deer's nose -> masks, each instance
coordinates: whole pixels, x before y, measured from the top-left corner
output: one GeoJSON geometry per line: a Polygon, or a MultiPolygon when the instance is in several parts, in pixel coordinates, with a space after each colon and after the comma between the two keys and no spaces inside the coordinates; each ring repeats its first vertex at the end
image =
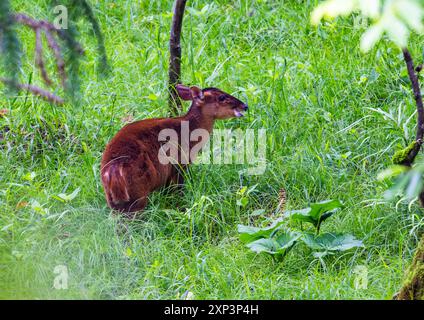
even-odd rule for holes
{"type": "Polygon", "coordinates": [[[243,106],[242,106],[244,111],[247,111],[248,109],[248,105],[247,104],[243,104],[243,106]]]}

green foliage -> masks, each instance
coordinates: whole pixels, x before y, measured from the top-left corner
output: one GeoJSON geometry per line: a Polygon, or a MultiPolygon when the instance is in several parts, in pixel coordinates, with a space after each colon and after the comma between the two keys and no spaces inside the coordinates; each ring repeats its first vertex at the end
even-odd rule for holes
{"type": "Polygon", "coordinates": [[[399,196],[404,196],[409,201],[415,200],[423,189],[424,185],[423,175],[424,173],[424,165],[422,163],[415,165],[411,170],[407,167],[400,166],[396,166],[390,167],[381,173],[379,175],[380,181],[391,177],[395,177],[395,180],[393,184],[389,189],[385,191],[384,195],[387,200],[393,200],[399,196]]]}
{"type": "Polygon", "coordinates": [[[289,211],[284,214],[290,216],[292,220],[297,221],[301,221],[310,223],[314,225],[318,233],[321,223],[339,210],[342,206],[342,203],[338,200],[329,200],[321,202],[312,204],[311,203],[311,207],[300,210],[289,211]]]}
{"type": "Polygon", "coordinates": [[[324,18],[332,19],[338,16],[346,16],[358,11],[363,17],[371,19],[373,23],[362,36],[361,41],[361,49],[365,52],[369,51],[382,37],[385,32],[388,36],[398,47],[403,48],[407,46],[410,29],[420,34],[424,31],[424,27],[422,22],[424,14],[423,2],[419,0],[326,0],[315,8],[311,18],[313,24],[317,25],[324,18]]]}
{"type": "MultiPolygon", "coordinates": [[[[65,84],[65,90],[70,97],[75,102],[79,102],[80,98],[79,94],[80,90],[80,72],[79,67],[81,56],[81,47],[79,43],[80,39],[77,23],[81,17],[85,17],[90,23],[94,34],[97,40],[99,57],[98,68],[100,74],[105,75],[109,69],[104,42],[104,38],[97,20],[89,3],[85,0],[72,0],[64,1],[50,0],[51,7],[58,5],[63,5],[69,9],[69,15],[68,28],[58,30],[60,38],[63,42],[63,48],[65,51],[65,62],[67,74],[67,80],[65,84]]],[[[20,67],[22,63],[20,50],[21,45],[16,32],[17,25],[13,17],[14,12],[11,8],[11,0],[3,0],[0,5],[0,44],[4,69],[6,78],[12,81],[6,82],[11,89],[16,89],[17,82],[25,82],[28,80],[20,81],[19,76],[22,72],[20,67]]],[[[42,19],[39,17],[33,17],[36,19],[42,19]]]]}
{"type": "Polygon", "coordinates": [[[326,252],[341,251],[345,251],[354,248],[359,247],[363,247],[362,241],[355,239],[355,237],[349,234],[324,233],[319,235],[308,233],[304,233],[302,240],[307,246],[313,250],[317,250],[326,252]]]}
{"type": "Polygon", "coordinates": [[[256,240],[261,238],[265,238],[272,237],[272,236],[284,222],[284,220],[282,219],[276,219],[270,226],[262,228],[242,225],[238,225],[238,231],[240,235],[240,240],[245,243],[248,243],[256,240]]]}
{"type": "MultiPolygon", "coordinates": [[[[17,82],[20,71],[20,59],[21,55],[20,44],[17,37],[16,28],[15,24],[11,16],[11,12],[12,13],[9,0],[4,0],[0,2],[0,45],[1,61],[6,74],[7,78],[12,80],[12,84],[17,82]]],[[[14,86],[12,85],[8,87],[13,90],[14,86]]]]}
{"type": "Polygon", "coordinates": [[[237,205],[241,207],[245,207],[248,205],[249,201],[249,194],[253,191],[255,190],[256,186],[250,187],[252,188],[248,188],[245,186],[241,188],[237,192],[237,205]]]}
{"type": "Polygon", "coordinates": [[[287,230],[283,233],[279,233],[278,237],[266,238],[261,238],[252,242],[248,243],[247,246],[249,248],[254,252],[259,253],[264,252],[276,257],[278,259],[282,259],[294,245],[301,235],[302,234],[293,232],[287,230]]]}
{"type": "Polygon", "coordinates": [[[326,233],[319,235],[319,229],[321,224],[343,206],[339,200],[328,200],[313,204],[309,207],[301,210],[290,211],[283,213],[283,218],[279,218],[274,221],[271,226],[262,228],[240,225],[238,227],[239,237],[242,242],[247,243],[247,247],[257,253],[264,252],[274,256],[280,261],[296,243],[297,240],[301,240],[311,249],[320,252],[314,252],[314,255],[321,257],[331,252],[338,251],[345,251],[357,247],[363,247],[362,241],[356,240],[351,234],[342,234],[326,233]],[[288,229],[281,229],[288,220],[295,222],[307,222],[316,227],[316,235],[303,230],[295,232],[288,229]]]}
{"type": "MultiPolygon", "coordinates": [[[[105,76],[110,72],[110,67],[108,63],[106,51],[104,41],[104,37],[96,17],[90,4],[85,0],[69,0],[69,5],[71,18],[76,19],[76,17],[85,17],[91,25],[92,29],[97,41],[97,51],[99,55],[97,65],[97,69],[100,75],[105,76]]],[[[58,0],[52,0],[56,2],[58,0]]],[[[60,2],[63,3],[63,1],[60,2]]]]}

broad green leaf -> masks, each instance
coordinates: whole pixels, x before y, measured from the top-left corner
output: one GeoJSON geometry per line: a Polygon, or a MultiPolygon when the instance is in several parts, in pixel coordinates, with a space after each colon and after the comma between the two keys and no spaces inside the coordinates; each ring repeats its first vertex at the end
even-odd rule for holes
{"type": "Polygon", "coordinates": [[[302,238],[303,242],[309,247],[314,250],[335,251],[345,251],[357,247],[363,247],[362,241],[355,239],[355,237],[349,234],[343,234],[325,233],[317,236],[310,233],[305,233],[302,238]]]}
{"type": "Polygon", "coordinates": [[[344,205],[338,200],[327,200],[322,202],[311,204],[310,208],[306,208],[301,210],[288,211],[286,214],[296,221],[302,221],[312,223],[315,227],[319,224],[324,221],[332,215],[339,209],[344,205]]]}
{"type": "Polygon", "coordinates": [[[405,166],[399,165],[393,165],[379,173],[377,177],[377,179],[381,181],[392,177],[397,176],[402,173],[408,170],[409,170],[409,168],[405,166]]]}
{"type": "Polygon", "coordinates": [[[297,232],[292,232],[288,230],[284,232],[280,234],[279,234],[276,240],[279,245],[279,250],[282,249],[286,249],[292,246],[301,236],[301,234],[297,232]]]}
{"type": "Polygon", "coordinates": [[[256,209],[258,210],[254,210],[250,215],[251,216],[259,216],[265,213],[267,211],[264,209],[256,209]]]}
{"type": "Polygon", "coordinates": [[[257,253],[265,252],[273,255],[278,254],[282,255],[286,253],[286,250],[290,249],[300,237],[301,235],[298,233],[288,231],[283,233],[276,238],[264,239],[259,239],[248,244],[247,245],[248,248],[257,253]]]}
{"type": "Polygon", "coordinates": [[[363,52],[368,52],[380,39],[381,38],[384,31],[383,27],[379,24],[376,24],[372,26],[362,35],[360,42],[360,47],[363,52]]]}
{"type": "Polygon", "coordinates": [[[311,223],[315,225],[316,223],[315,219],[310,215],[311,209],[312,208],[307,208],[299,210],[294,210],[285,212],[285,215],[289,216],[292,220],[298,221],[307,222],[311,223]]]}
{"type": "Polygon", "coordinates": [[[423,7],[415,1],[407,0],[399,0],[394,3],[394,9],[397,15],[407,24],[408,24],[411,29],[418,33],[422,33],[424,31],[424,27],[422,22],[423,12],[423,7]]]}
{"type": "Polygon", "coordinates": [[[409,174],[409,183],[406,190],[405,195],[410,199],[417,197],[422,190],[423,185],[422,178],[422,174],[419,172],[412,170],[409,174]]]}
{"type": "Polygon", "coordinates": [[[353,12],[356,8],[356,0],[329,0],[322,3],[315,8],[312,14],[311,19],[312,24],[317,25],[323,18],[330,19],[334,18],[340,15],[348,15],[353,12]]]}
{"type": "Polygon", "coordinates": [[[80,191],[80,187],[76,188],[71,194],[67,194],[63,193],[59,194],[58,195],[59,200],[63,200],[65,202],[69,202],[76,198],[80,191]]]}
{"type": "Polygon", "coordinates": [[[263,239],[259,239],[247,244],[247,247],[251,249],[253,251],[257,253],[265,252],[270,254],[274,254],[277,252],[278,244],[274,239],[269,239],[261,238],[263,239]]]}
{"type": "Polygon", "coordinates": [[[411,200],[418,196],[423,189],[423,180],[422,178],[423,174],[421,166],[418,166],[411,169],[406,172],[402,173],[396,178],[394,183],[392,187],[384,193],[384,197],[389,200],[391,200],[400,195],[404,195],[410,200],[411,200]]]}
{"type": "Polygon", "coordinates": [[[273,232],[283,224],[283,218],[279,218],[274,221],[270,226],[263,228],[255,227],[251,226],[239,225],[238,226],[239,237],[241,241],[245,243],[254,241],[261,238],[266,238],[270,236],[273,232]]]}

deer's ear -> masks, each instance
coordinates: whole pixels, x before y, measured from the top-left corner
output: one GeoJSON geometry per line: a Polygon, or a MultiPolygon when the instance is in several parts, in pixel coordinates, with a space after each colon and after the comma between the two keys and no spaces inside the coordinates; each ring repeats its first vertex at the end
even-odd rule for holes
{"type": "Polygon", "coordinates": [[[178,93],[179,97],[183,100],[193,100],[191,90],[192,89],[188,87],[180,84],[177,84],[175,87],[178,93]]]}
{"type": "Polygon", "coordinates": [[[195,86],[191,86],[190,89],[191,95],[193,100],[195,100],[195,99],[203,101],[204,99],[204,95],[202,91],[199,87],[195,86]]]}

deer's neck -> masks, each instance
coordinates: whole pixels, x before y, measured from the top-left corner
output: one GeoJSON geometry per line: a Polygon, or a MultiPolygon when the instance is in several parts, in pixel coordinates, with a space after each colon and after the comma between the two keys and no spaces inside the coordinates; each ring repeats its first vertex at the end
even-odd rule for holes
{"type": "MultiPolygon", "coordinates": [[[[188,112],[183,118],[183,120],[188,121],[189,121],[190,132],[196,129],[204,129],[211,133],[213,129],[214,121],[215,121],[212,115],[208,115],[203,113],[201,107],[198,107],[193,103],[188,112]]],[[[202,107],[203,108],[206,106],[202,107]]]]}

